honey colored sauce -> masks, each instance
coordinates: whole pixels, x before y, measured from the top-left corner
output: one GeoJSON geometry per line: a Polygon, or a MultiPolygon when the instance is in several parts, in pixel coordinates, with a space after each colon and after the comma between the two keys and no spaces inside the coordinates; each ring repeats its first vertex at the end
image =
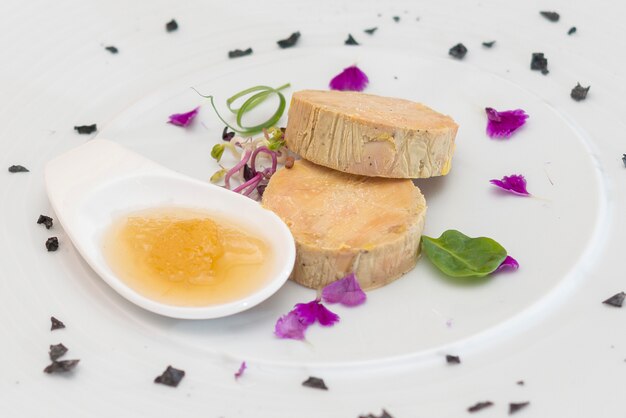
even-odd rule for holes
{"type": "Polygon", "coordinates": [[[230,302],[250,294],[260,288],[270,279],[269,271],[273,255],[268,244],[257,237],[244,231],[236,225],[198,210],[175,208],[161,208],[132,213],[115,221],[105,234],[103,247],[105,256],[112,270],[130,287],[147,298],[163,303],[180,306],[206,306],[230,302]]]}

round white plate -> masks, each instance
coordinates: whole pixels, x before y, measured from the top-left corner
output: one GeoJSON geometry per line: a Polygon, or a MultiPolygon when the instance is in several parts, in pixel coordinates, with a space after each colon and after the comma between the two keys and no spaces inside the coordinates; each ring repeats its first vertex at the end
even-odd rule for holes
{"type": "MultiPolygon", "coordinates": [[[[24,164],[31,172],[0,175],[1,214],[0,239],[0,352],[7,363],[0,379],[0,405],[12,416],[256,416],[353,417],[386,411],[393,417],[444,417],[468,415],[467,408],[482,400],[495,403],[480,413],[482,417],[507,416],[510,402],[531,402],[518,416],[619,416],[626,338],[620,331],[624,312],[600,302],[624,289],[622,269],[626,175],[619,141],[625,77],[617,71],[626,59],[602,67],[597,64],[617,43],[591,29],[613,31],[610,16],[594,20],[591,6],[581,12],[562,1],[551,6],[563,16],[554,24],[538,15],[544,6],[535,4],[504,6],[494,1],[435,4],[336,2],[302,6],[276,1],[264,6],[245,1],[215,9],[198,1],[182,7],[162,2],[150,10],[115,2],[94,11],[69,1],[57,10],[39,1],[36,24],[52,33],[41,45],[31,34],[20,48],[1,40],[15,56],[12,67],[0,70],[16,81],[0,83],[6,93],[1,116],[0,158],[5,165],[24,164]],[[453,117],[460,126],[452,170],[447,177],[417,180],[428,202],[425,235],[438,236],[447,228],[496,239],[520,262],[520,269],[477,280],[456,280],[444,277],[424,258],[404,278],[368,294],[367,304],[356,308],[328,306],[342,318],[333,328],[310,327],[305,342],[277,339],[273,334],[275,320],[298,303],[315,299],[315,292],[289,282],[272,298],[248,311],[226,318],[196,321],[167,319],[134,306],[109,288],[82,259],[57,223],[50,231],[35,223],[40,212],[55,217],[45,196],[42,171],[46,161],[94,137],[72,133],[73,125],[98,123],[98,136],[113,140],[169,168],[206,181],[219,166],[209,157],[212,146],[221,140],[222,126],[207,101],[190,88],[215,96],[223,113],[225,98],[249,86],[292,84],[286,95],[300,89],[325,89],[333,75],[355,63],[371,78],[366,92],[415,100],[453,117]],[[508,140],[489,139],[485,132],[487,105],[500,110],[522,108],[530,115],[527,124],[508,140]],[[49,345],[61,342],[70,349],[65,358],[81,358],[78,367],[68,375],[44,375],[49,345]],[[523,173],[533,197],[519,197],[499,191],[488,180],[523,173]],[[151,383],[169,365],[187,371],[177,389],[151,383]],[[166,124],[168,115],[190,110],[202,104],[198,118],[186,129],[166,124]],[[531,52],[545,52],[551,73],[546,76],[529,69],[531,52]],[[295,48],[280,50],[274,42],[299,29],[303,36],[295,48]],[[587,101],[574,102],[568,94],[576,82],[592,86],[587,101]],[[460,41],[470,49],[464,60],[449,58],[447,50],[460,41]],[[310,376],[324,378],[329,391],[314,390],[300,384],[310,376]],[[228,61],[226,51],[253,46],[253,55],[228,61]],[[65,322],[67,328],[50,332],[48,319],[53,315],[65,322]],[[46,253],[45,239],[58,235],[60,250],[46,253]],[[166,34],[164,24],[175,16],[180,30],[166,34]],[[240,380],[233,377],[242,360],[249,366],[240,380]],[[446,365],[447,354],[461,356],[460,365],[446,365]],[[362,45],[342,45],[349,31],[362,45]],[[102,47],[115,44],[121,52],[113,56],[102,47]],[[496,39],[495,47],[487,50],[480,42],[496,39]],[[362,30],[374,26],[380,28],[371,37],[362,30]],[[568,37],[567,30],[575,24],[579,32],[568,37]],[[59,27],[48,27],[51,14],[59,27]]],[[[4,13],[17,18],[28,9],[15,3],[4,13]]],[[[26,32],[16,24],[5,21],[14,37],[26,32]]]]}

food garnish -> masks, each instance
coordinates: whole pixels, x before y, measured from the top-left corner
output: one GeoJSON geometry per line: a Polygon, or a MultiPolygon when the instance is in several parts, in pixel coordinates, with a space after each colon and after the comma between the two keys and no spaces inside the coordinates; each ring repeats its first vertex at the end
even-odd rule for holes
{"type": "Polygon", "coordinates": [[[324,390],[328,390],[328,388],[325,384],[324,380],[320,378],[314,377],[309,377],[307,380],[302,383],[302,386],[318,389],[324,390]]]}
{"type": "Polygon", "coordinates": [[[199,113],[199,106],[188,112],[172,114],[167,118],[169,118],[168,123],[172,124],[176,126],[185,127],[189,126],[195,117],[199,113]]]}
{"type": "Polygon", "coordinates": [[[359,418],[394,418],[384,409],[383,408],[381,415],[377,416],[373,414],[363,415],[361,416],[360,414],[359,418]]]}
{"type": "Polygon", "coordinates": [[[509,176],[504,176],[501,180],[495,179],[490,180],[490,183],[496,186],[505,191],[521,196],[530,196],[530,193],[528,192],[526,187],[527,183],[525,178],[523,175],[513,174],[509,176]]]}
{"type": "Polygon", "coordinates": [[[531,403],[529,402],[522,402],[518,403],[509,403],[509,415],[511,415],[522,409],[526,407],[531,403]]]}
{"type": "Polygon", "coordinates": [[[57,250],[59,246],[59,242],[57,237],[51,237],[46,240],[45,245],[45,246],[49,253],[57,250]]]}
{"type": "Polygon", "coordinates": [[[243,361],[240,366],[237,372],[234,373],[234,375],[235,379],[239,379],[244,373],[245,369],[246,371],[247,366],[245,361],[243,361]]]}
{"type": "Polygon", "coordinates": [[[602,303],[615,307],[617,307],[621,308],[626,297],[626,293],[622,292],[620,292],[603,301],[602,303]]]}
{"type": "Polygon", "coordinates": [[[496,270],[496,271],[507,270],[516,270],[519,268],[519,264],[517,260],[511,256],[507,255],[505,259],[496,270]]]}
{"type": "Polygon", "coordinates": [[[544,53],[533,53],[532,55],[530,68],[532,69],[530,70],[536,70],[541,71],[542,75],[547,75],[549,72],[547,68],[548,64],[548,61],[546,57],[545,59],[544,53]]]}
{"type": "Polygon", "coordinates": [[[274,333],[277,337],[285,339],[290,339],[303,340],[305,337],[304,333],[308,326],[304,324],[298,314],[293,310],[279,318],[276,323],[274,333]]]}
{"type": "Polygon", "coordinates": [[[230,112],[236,115],[236,123],[237,127],[234,127],[223,119],[219,113],[214,103],[214,98],[211,94],[207,96],[199,94],[203,97],[208,98],[218,118],[230,129],[241,134],[253,134],[261,132],[264,129],[269,128],[275,125],[281,117],[284,112],[286,105],[286,99],[280,91],[291,86],[287,83],[277,88],[259,85],[240,91],[227,99],[226,104],[230,112]],[[244,126],[242,123],[243,116],[270,97],[273,93],[279,97],[279,104],[277,109],[273,115],[264,122],[258,125],[252,126],[244,126]],[[239,108],[233,108],[232,105],[234,101],[251,94],[249,98],[245,100],[239,108]]]}
{"type": "Polygon", "coordinates": [[[398,23],[400,20],[400,16],[394,16],[392,17],[395,22],[398,23]]]}
{"type": "Polygon", "coordinates": [[[496,42],[495,40],[487,42],[482,42],[482,45],[487,48],[492,48],[496,42]]]}
{"type": "Polygon", "coordinates": [[[166,23],[166,31],[168,32],[172,32],[177,30],[178,29],[178,25],[176,21],[177,20],[172,19],[172,20],[166,23]]]}
{"type": "Polygon", "coordinates": [[[570,93],[571,98],[577,101],[585,100],[587,96],[587,94],[590,88],[590,86],[584,87],[579,84],[581,83],[577,83],[577,84],[571,91],[571,95],[570,93]]]}
{"type": "Polygon", "coordinates": [[[228,52],[228,57],[232,59],[233,58],[237,58],[249,55],[251,55],[253,52],[252,48],[248,48],[244,50],[238,49],[232,50],[228,52]]]}
{"type": "Polygon", "coordinates": [[[97,126],[96,124],[93,124],[89,125],[75,126],[74,129],[80,134],[90,134],[96,131],[97,130],[97,126]]]}
{"type": "Polygon", "coordinates": [[[185,375],[185,371],[177,369],[173,367],[168,365],[167,369],[159,376],[154,379],[154,383],[158,383],[173,387],[177,387],[180,382],[185,375]]]}
{"type": "Polygon", "coordinates": [[[52,361],[56,361],[56,360],[64,355],[69,350],[61,343],[54,345],[50,345],[50,347],[49,356],[52,361]]]}
{"type": "Polygon", "coordinates": [[[540,11],[540,14],[548,20],[552,22],[558,22],[560,18],[560,16],[557,12],[551,11],[540,11]]]}
{"type": "Polygon", "coordinates": [[[422,249],[430,261],[444,273],[452,277],[483,277],[497,270],[507,256],[506,250],[493,239],[485,237],[471,238],[456,230],[447,230],[438,238],[433,238],[426,236],[422,236],[422,249]]]}
{"type": "Polygon", "coordinates": [[[59,329],[65,328],[65,327],[64,323],[53,316],[50,318],[51,322],[51,331],[59,329]]]}
{"type": "Polygon", "coordinates": [[[356,46],[360,44],[355,40],[351,34],[349,34],[347,39],[344,41],[345,45],[351,45],[356,46]]]}
{"type": "Polygon", "coordinates": [[[568,35],[572,35],[572,34],[576,33],[577,29],[574,25],[573,27],[570,28],[567,33],[568,35]]]}
{"type": "Polygon", "coordinates": [[[450,355],[446,355],[446,360],[447,364],[460,364],[461,362],[460,357],[458,356],[450,355]]]}
{"type": "Polygon", "coordinates": [[[61,372],[68,372],[72,370],[76,367],[80,360],[77,359],[73,360],[54,361],[44,369],[44,372],[49,374],[61,372]]]}
{"type": "Polygon", "coordinates": [[[104,48],[112,54],[117,54],[119,51],[117,47],[113,46],[107,46],[104,48]]]}
{"type": "Polygon", "coordinates": [[[252,197],[258,197],[262,195],[261,186],[264,190],[268,180],[276,171],[278,163],[286,163],[288,152],[284,149],[283,130],[274,127],[264,131],[263,137],[254,139],[250,138],[244,139],[236,137],[214,146],[210,155],[219,162],[227,148],[239,161],[230,169],[222,168],[212,175],[211,181],[215,183],[224,180],[224,188],[252,197]],[[261,163],[262,159],[270,162],[270,166],[262,168],[261,163]],[[233,179],[238,180],[239,186],[230,185],[233,179]],[[252,194],[257,189],[257,195],[252,194]]]}
{"type": "Polygon", "coordinates": [[[473,413],[481,410],[491,406],[493,405],[493,402],[489,401],[485,401],[483,402],[479,402],[472,406],[468,408],[468,412],[473,413]]]}
{"type": "Polygon", "coordinates": [[[29,170],[25,167],[21,165],[13,165],[8,168],[8,171],[11,173],[25,172],[29,172],[29,170]]]}
{"type": "Polygon", "coordinates": [[[366,294],[361,288],[354,273],[350,273],[345,277],[326,286],[322,291],[322,301],[329,303],[339,303],[345,306],[351,307],[360,305],[366,301],[366,294]]]}
{"type": "Polygon", "coordinates": [[[485,108],[487,116],[487,122],[486,131],[488,136],[492,138],[510,138],[512,134],[524,125],[529,116],[525,111],[521,109],[509,110],[500,112],[490,107],[485,108]]]}
{"type": "Polygon", "coordinates": [[[377,31],[378,27],[371,27],[373,28],[366,29],[363,31],[367,34],[372,35],[377,31]]]}
{"type": "Polygon", "coordinates": [[[330,90],[351,91],[363,91],[369,82],[367,75],[355,65],[343,69],[343,71],[331,79],[329,86],[330,90]]]}
{"type": "Polygon", "coordinates": [[[463,59],[468,51],[466,47],[461,43],[459,43],[449,49],[449,55],[457,59],[463,59]]]}
{"type": "Polygon", "coordinates": [[[624,165],[626,168],[626,154],[623,154],[622,159],[624,165]]]}
{"type": "Polygon", "coordinates": [[[281,40],[277,41],[277,45],[278,44],[280,48],[289,48],[295,46],[301,35],[299,31],[292,33],[288,38],[281,40]]]}

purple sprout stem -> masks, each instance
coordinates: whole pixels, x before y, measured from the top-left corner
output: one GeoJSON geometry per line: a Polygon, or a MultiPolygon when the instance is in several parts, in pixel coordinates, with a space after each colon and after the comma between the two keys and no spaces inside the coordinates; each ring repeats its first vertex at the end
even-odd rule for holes
{"type": "Polygon", "coordinates": [[[224,181],[225,183],[225,188],[230,189],[230,178],[242,168],[249,160],[251,156],[251,151],[246,149],[244,154],[239,162],[226,173],[224,181]]]}
{"type": "Polygon", "coordinates": [[[256,158],[259,153],[263,152],[269,154],[272,159],[272,166],[271,171],[272,175],[276,170],[277,166],[277,157],[275,152],[270,150],[265,146],[263,146],[255,149],[251,157],[251,168],[253,173],[256,173],[256,158]]]}
{"type": "Polygon", "coordinates": [[[242,195],[248,196],[257,186],[263,178],[263,173],[257,173],[249,180],[243,183],[233,190],[234,192],[239,193],[243,191],[242,195]]]}

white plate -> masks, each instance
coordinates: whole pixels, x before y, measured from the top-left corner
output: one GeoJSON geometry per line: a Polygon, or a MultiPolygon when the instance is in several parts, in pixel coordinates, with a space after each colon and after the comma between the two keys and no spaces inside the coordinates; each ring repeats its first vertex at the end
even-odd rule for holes
{"type": "MultiPolygon", "coordinates": [[[[0,177],[2,200],[0,307],[1,353],[6,362],[0,382],[0,403],[11,416],[166,416],[355,416],[387,410],[394,417],[462,417],[473,403],[489,399],[496,405],[479,413],[485,417],[506,416],[509,402],[532,402],[519,416],[620,416],[626,336],[619,332],[624,312],[599,303],[623,288],[622,258],[626,180],[616,133],[622,130],[624,79],[616,64],[604,69],[593,64],[611,53],[611,36],[592,35],[592,28],[616,32],[609,17],[593,21],[591,8],[575,11],[560,2],[561,22],[554,24],[538,16],[541,5],[504,6],[492,1],[476,4],[413,5],[399,2],[384,7],[344,1],[298,10],[295,5],[273,1],[275,15],[247,1],[229,9],[213,10],[199,1],[179,10],[161,5],[147,18],[139,5],[131,5],[118,24],[107,22],[106,15],[117,16],[121,2],[104,7],[95,18],[86,8],[53,10],[42,2],[40,6],[77,34],[64,46],[36,61],[45,49],[31,38],[17,64],[23,72],[14,83],[3,82],[13,113],[4,115],[0,153],[5,166],[22,163],[32,171],[0,177]],[[475,283],[462,283],[442,277],[424,258],[406,277],[369,294],[366,305],[353,309],[332,307],[342,318],[334,328],[310,327],[306,342],[279,340],[272,335],[275,320],[297,303],[312,300],[316,293],[291,283],[256,308],[229,318],[200,321],[174,320],[151,314],[127,302],[103,283],[74,250],[58,224],[49,232],[35,222],[40,213],[52,214],[43,189],[43,163],[90,138],[72,133],[71,126],[98,122],[100,136],[114,140],[171,169],[205,180],[217,169],[209,154],[223,129],[207,103],[188,87],[216,95],[220,104],[228,96],[253,84],[279,85],[291,81],[292,89],[325,88],[332,75],[356,62],[372,80],[366,92],[417,100],[454,117],[460,126],[452,172],[446,177],[418,181],[429,203],[425,234],[435,236],[452,227],[473,236],[491,236],[522,264],[518,272],[498,274],[475,283]],[[485,133],[485,106],[501,109],[524,108],[530,115],[527,125],[507,141],[490,140],[485,133]],[[62,342],[70,349],[66,357],[82,359],[72,376],[45,376],[48,345],[62,342]],[[532,198],[502,194],[488,180],[515,173],[525,174],[532,198]],[[192,127],[183,129],[166,124],[168,114],[186,111],[205,103],[192,127]],[[177,389],[151,383],[170,364],[188,372],[177,389]],[[531,52],[545,51],[551,73],[546,77],[529,69],[531,52]],[[297,48],[281,51],[273,43],[296,29],[304,34],[297,48]],[[569,91],[579,81],[593,86],[585,103],[570,100],[569,91]],[[447,50],[461,40],[470,50],[463,62],[447,57],[447,50]],[[309,375],[325,378],[328,393],[300,386],[309,375]],[[226,50],[253,46],[253,56],[226,61],[226,50]],[[55,253],[46,253],[43,243],[50,235],[60,236],[61,248],[55,253]],[[67,329],[49,332],[51,314],[66,322],[67,329]],[[174,12],[181,28],[170,35],[163,28],[174,12]],[[364,45],[357,47],[342,46],[348,30],[364,45]],[[97,43],[118,45],[121,54],[111,56],[97,43]],[[460,355],[461,365],[446,366],[445,354],[460,355]],[[249,368],[237,382],[233,374],[245,359],[249,368]],[[371,38],[360,31],[374,25],[380,28],[371,38]],[[483,49],[481,41],[497,39],[494,49],[483,49]],[[571,24],[580,27],[574,37],[565,35],[571,24]],[[235,22],[235,8],[250,12],[235,22]]],[[[24,9],[15,5],[7,15],[18,16],[24,9]]],[[[53,30],[49,42],[66,38],[53,30]]],[[[48,29],[42,16],[37,22],[48,29]]]]}

